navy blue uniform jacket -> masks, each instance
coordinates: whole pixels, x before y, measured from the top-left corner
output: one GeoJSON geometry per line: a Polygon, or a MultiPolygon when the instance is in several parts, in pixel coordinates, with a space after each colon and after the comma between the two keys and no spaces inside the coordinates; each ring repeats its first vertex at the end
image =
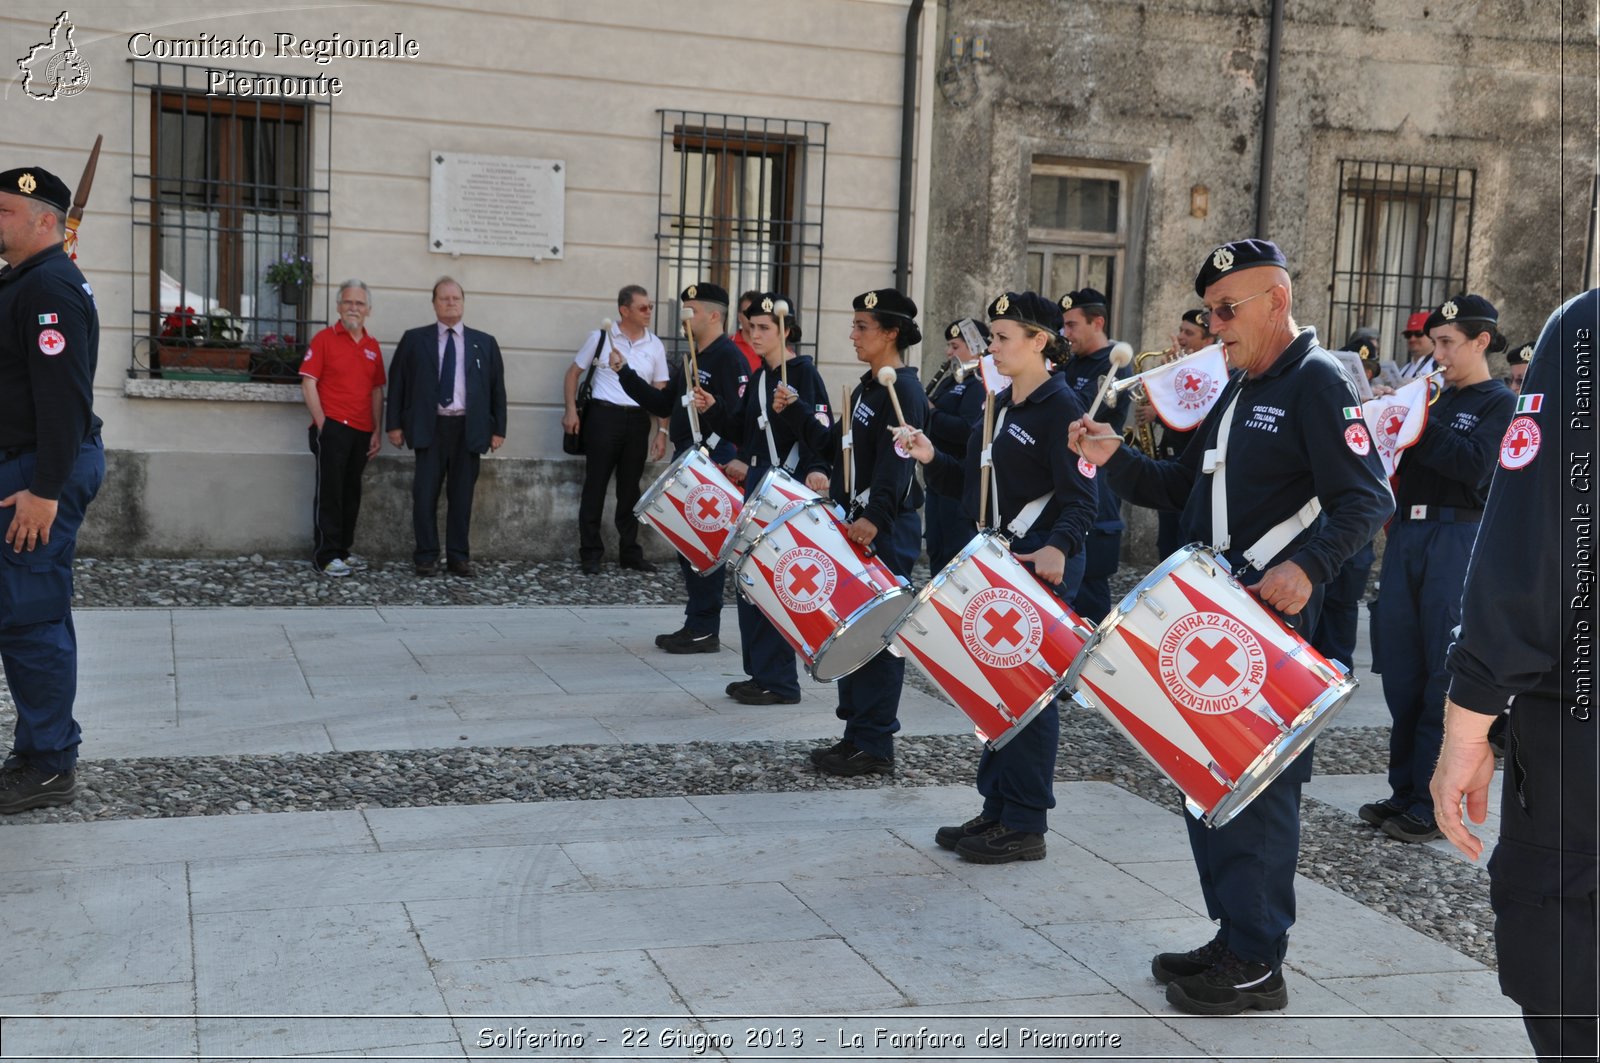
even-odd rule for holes
{"type": "MultiPolygon", "coordinates": [[[[437,322],[406,331],[400,341],[391,360],[385,422],[386,431],[401,430],[409,447],[416,449],[432,446],[440,394],[437,322]]],[[[492,436],[507,435],[507,404],[502,355],[494,336],[465,326],[463,351],[457,351],[466,366],[465,444],[470,451],[482,454],[489,450],[492,436]]]]}
{"type": "MultiPolygon", "coordinates": [[[[669,418],[669,437],[674,447],[674,455],[680,454],[693,444],[692,428],[687,409],[682,402],[689,362],[686,356],[670,373],[666,388],[658,388],[643,379],[626,363],[617,375],[625,393],[653,416],[669,418]]],[[[737,404],[740,384],[744,382],[748,364],[735,344],[724,333],[698,353],[697,361],[699,386],[714,395],[718,404],[737,404]]],[[[736,454],[736,440],[728,438],[727,432],[711,432],[702,416],[701,431],[704,438],[716,433],[720,438],[709,455],[716,464],[724,464],[736,454]]]]}
{"type": "MultiPolygon", "coordinates": [[[[702,415],[702,426],[739,440],[738,458],[754,470],[772,467],[767,434],[758,420],[765,410],[779,464],[789,463],[789,472],[803,481],[810,472],[819,471],[827,475],[831,469],[827,459],[817,451],[785,421],[771,412],[771,397],[781,380],[780,371],[768,368],[764,361],[752,377],[742,382],[742,394],[736,393],[733,403],[723,403],[722,398],[702,415]],[[788,459],[799,443],[792,464],[788,459]]],[[[788,382],[824,421],[831,424],[826,387],[810,356],[798,355],[788,360],[788,382]]]]}
{"type": "MultiPolygon", "coordinates": [[[[855,418],[852,430],[853,487],[857,495],[870,488],[870,495],[861,513],[886,535],[901,513],[918,509],[922,503],[921,491],[913,474],[914,461],[895,445],[890,431],[898,422],[887,388],[869,371],[863,374],[850,399],[855,418]]],[[[808,446],[832,460],[839,467],[842,426],[837,422],[826,428],[814,417],[815,409],[803,398],[785,409],[779,418],[803,436],[808,446]]],[[[901,366],[897,370],[895,388],[909,427],[923,428],[927,420],[927,397],[913,368],[901,366]]],[[[843,473],[831,477],[831,497],[849,513],[854,507],[854,500],[845,493],[843,473]]]]}
{"type": "Polygon", "coordinates": [[[92,292],[79,269],[59,246],[54,246],[0,271],[0,388],[0,451],[31,446],[37,450],[35,475],[28,489],[42,499],[57,500],[85,441],[100,431],[101,421],[92,413],[92,386],[97,363],[98,319],[92,292]]]}
{"type": "Polygon", "coordinates": [[[1393,511],[1393,501],[1376,452],[1362,422],[1348,418],[1347,409],[1360,407],[1356,391],[1337,360],[1317,344],[1314,329],[1305,328],[1268,370],[1254,379],[1236,372],[1196,431],[1198,436],[1175,461],[1155,461],[1124,444],[1102,469],[1117,492],[1137,505],[1182,511],[1180,528],[1185,541],[1211,542],[1212,534],[1211,475],[1201,471],[1204,454],[1214,448],[1222,416],[1236,394],[1227,461],[1227,494],[1230,546],[1224,555],[1236,573],[1244,573],[1243,551],[1314,497],[1321,501],[1322,515],[1267,564],[1293,559],[1315,586],[1328,582],[1347,558],[1370,541],[1393,511]]]}
{"type": "Polygon", "coordinates": [[[1515,396],[1501,381],[1490,380],[1461,389],[1447,388],[1428,412],[1426,428],[1416,443],[1401,454],[1395,491],[1397,513],[1404,518],[1412,506],[1423,505],[1482,510],[1501,441],[1515,405],[1515,396]]]}
{"type": "MultiPolygon", "coordinates": [[[[1090,354],[1070,357],[1060,371],[1085,410],[1092,405],[1105,375],[1111,372],[1110,355],[1116,344],[1112,343],[1090,354]]],[[[1098,508],[1094,529],[1107,533],[1123,531],[1125,525],[1121,518],[1119,501],[1113,485],[1107,484],[1097,490],[1098,508]]],[[[1129,392],[1117,396],[1107,395],[1095,417],[1120,433],[1128,417],[1131,401],[1129,392]]],[[[1133,370],[1131,364],[1121,368],[1116,375],[1119,380],[1132,375],[1133,370]]]]}
{"type": "MultiPolygon", "coordinates": [[[[1067,448],[1068,426],[1086,412],[1060,373],[1053,373],[1020,404],[1014,406],[1010,387],[996,397],[996,419],[1005,410],[1005,420],[993,439],[992,450],[1002,532],[1025,505],[1048,492],[1054,494],[1021,541],[1037,541],[1057,548],[1070,559],[1083,551],[1088,531],[1095,519],[1097,502],[1094,484],[1079,471],[1076,455],[1067,448]]],[[[962,515],[976,523],[979,508],[982,429],[980,424],[964,445],[964,459],[940,450],[923,471],[931,490],[962,498],[962,515]]]]}

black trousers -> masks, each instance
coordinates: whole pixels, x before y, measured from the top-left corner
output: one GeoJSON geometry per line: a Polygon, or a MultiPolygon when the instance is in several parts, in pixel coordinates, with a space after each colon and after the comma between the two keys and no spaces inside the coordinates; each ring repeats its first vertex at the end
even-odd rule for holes
{"type": "Polygon", "coordinates": [[[472,505],[481,456],[465,445],[465,418],[460,416],[442,416],[437,418],[432,445],[415,450],[415,465],[412,489],[414,540],[414,563],[432,564],[437,562],[440,550],[438,535],[437,510],[441,489],[445,491],[447,508],[445,552],[448,562],[464,562],[470,560],[469,536],[472,505]]]}
{"type": "Polygon", "coordinates": [[[598,561],[604,554],[601,527],[607,485],[614,474],[616,481],[615,496],[616,502],[615,523],[619,540],[619,561],[630,562],[642,559],[643,554],[638,542],[639,525],[632,512],[642,493],[641,480],[648,453],[650,417],[644,409],[591,401],[584,412],[582,428],[586,462],[586,470],[579,511],[580,559],[598,561]]]}
{"type": "Polygon", "coordinates": [[[309,447],[317,463],[313,508],[314,518],[314,561],[319,569],[335,559],[345,559],[350,554],[361,501],[361,481],[372,433],[354,429],[328,417],[320,431],[313,425],[308,427],[309,447]]]}

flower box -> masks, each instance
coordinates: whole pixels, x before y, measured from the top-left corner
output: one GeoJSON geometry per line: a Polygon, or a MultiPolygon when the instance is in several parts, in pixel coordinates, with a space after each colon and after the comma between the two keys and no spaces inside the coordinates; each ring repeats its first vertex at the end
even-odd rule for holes
{"type": "Polygon", "coordinates": [[[170,344],[160,344],[158,350],[160,372],[164,379],[224,382],[248,382],[251,378],[251,351],[243,347],[228,347],[170,344]]]}

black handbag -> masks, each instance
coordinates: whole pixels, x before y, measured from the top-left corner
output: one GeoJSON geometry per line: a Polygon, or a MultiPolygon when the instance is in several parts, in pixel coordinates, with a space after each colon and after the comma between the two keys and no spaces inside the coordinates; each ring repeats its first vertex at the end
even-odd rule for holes
{"type": "Polygon", "coordinates": [[[564,453],[570,455],[581,455],[585,453],[582,432],[582,421],[588,404],[592,398],[594,374],[598,366],[601,351],[605,342],[605,330],[601,329],[588,371],[583,380],[575,397],[575,406],[580,422],[578,430],[574,432],[564,432],[562,445],[564,453]]]}

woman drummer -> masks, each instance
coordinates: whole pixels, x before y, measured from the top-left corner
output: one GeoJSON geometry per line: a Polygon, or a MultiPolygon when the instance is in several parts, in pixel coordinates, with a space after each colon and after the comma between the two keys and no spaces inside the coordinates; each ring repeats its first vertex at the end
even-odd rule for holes
{"type": "MultiPolygon", "coordinates": [[[[1084,571],[1086,536],[1096,517],[1097,497],[1076,456],[1067,447],[1067,427],[1083,415],[1083,408],[1064,375],[1051,371],[1051,348],[1058,343],[1063,314],[1055,302],[1033,293],[1005,293],[988,306],[996,371],[1011,379],[1011,386],[996,396],[989,523],[1014,536],[1010,549],[1064,604],[1074,595],[1084,571]],[[1045,500],[1030,522],[1026,514],[1036,500],[1045,500]]],[[[1044,858],[1047,810],[1055,805],[1052,785],[1059,733],[1058,708],[1053,702],[998,751],[986,748],[979,761],[976,785],[985,802],[980,814],[962,825],[939,828],[935,842],[976,863],[997,863],[1044,858]]],[[[922,432],[909,436],[903,446],[922,464],[929,487],[960,492],[968,528],[980,517],[982,427],[968,439],[963,460],[937,449],[922,432]]]]}
{"type": "MultiPolygon", "coordinates": [[[[904,351],[921,341],[915,302],[896,289],[878,289],[855,297],[850,334],[857,359],[869,367],[852,393],[848,409],[840,414],[851,419],[851,491],[847,492],[843,475],[832,477],[832,498],[847,510],[847,537],[863,546],[870,546],[893,573],[907,579],[920,551],[919,509],[922,499],[909,456],[896,444],[893,434],[902,412],[908,426],[920,429],[927,422],[926,396],[914,370],[904,365],[904,351]],[[892,386],[881,382],[880,375],[892,379],[892,386]]],[[[837,776],[893,773],[893,735],[899,730],[898,709],[906,662],[885,648],[861,667],[838,681],[838,716],[846,722],[843,738],[832,746],[813,750],[810,760],[820,771],[837,776]]],[[[835,457],[834,468],[840,470],[841,425],[826,427],[814,416],[815,405],[793,390],[779,389],[771,404],[781,420],[819,453],[835,457]]]]}
{"type": "MultiPolygon", "coordinates": [[[[937,449],[958,459],[965,456],[968,439],[983,417],[984,391],[978,360],[984,351],[971,351],[964,333],[964,325],[986,344],[990,337],[988,326],[982,321],[963,319],[951,323],[945,331],[948,362],[928,391],[929,417],[926,433],[937,449]]],[[[967,542],[971,525],[962,519],[960,493],[944,494],[925,479],[924,533],[931,574],[938,574],[967,542]]]]}
{"type": "MultiPolygon", "coordinates": [[[[781,332],[777,312],[787,302],[778,293],[767,292],[756,295],[746,313],[748,340],[763,363],[741,389],[738,405],[732,408],[702,388],[696,388],[694,400],[706,431],[741,440],[738,456],[723,469],[731,481],[742,484],[747,500],[772,468],[781,468],[821,494],[828,486],[828,464],[787,427],[768,415],[768,405],[785,372],[791,386],[817,404],[820,416],[828,418],[827,391],[811,357],[796,354],[791,346],[802,336],[798,318],[791,307],[781,332]]],[[[729,684],[725,692],[738,703],[749,705],[797,704],[801,699],[795,650],[758,608],[740,595],[737,599],[743,669],[751,678],[729,684]]]]}
{"type": "Polygon", "coordinates": [[[1359,808],[1360,818],[1402,842],[1423,842],[1439,837],[1429,785],[1441,746],[1445,694],[1447,687],[1446,652],[1461,617],[1461,592],[1495,464],[1516,463],[1511,425],[1516,399],[1505,385],[1491,376],[1487,356],[1505,349],[1506,342],[1497,329],[1498,311],[1486,298],[1468,293],[1447,301],[1430,315],[1424,329],[1434,344],[1434,361],[1443,371],[1443,391],[1430,409],[1423,434],[1399,459],[1395,483],[1395,517],[1387,536],[1374,624],[1381,633],[1375,665],[1392,719],[1388,780],[1392,795],[1359,808]]]}

